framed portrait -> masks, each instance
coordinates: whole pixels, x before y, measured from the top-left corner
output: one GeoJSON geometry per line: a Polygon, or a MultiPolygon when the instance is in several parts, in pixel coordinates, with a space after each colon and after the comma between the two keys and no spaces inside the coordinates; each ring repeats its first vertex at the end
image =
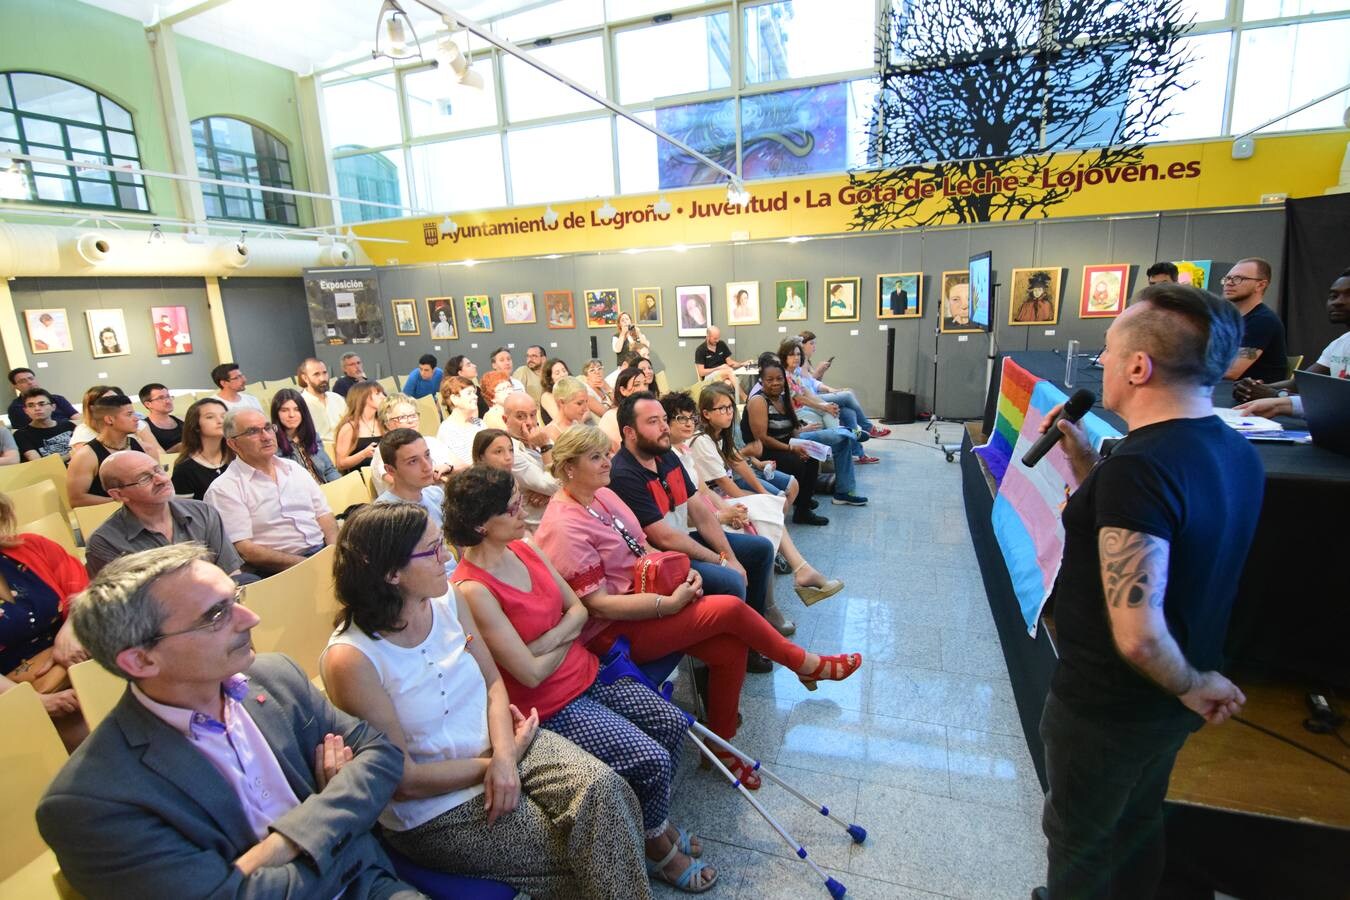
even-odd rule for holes
{"type": "Polygon", "coordinates": [[[943,333],[977,333],[984,330],[970,318],[969,279],[968,269],[942,272],[942,292],[939,302],[939,330],[943,333]]]}
{"type": "Polygon", "coordinates": [[[760,314],[759,282],[730,282],[726,284],[727,322],[731,326],[760,324],[760,314]]]}
{"type": "Polygon", "coordinates": [[[533,292],[515,292],[511,293],[503,293],[500,297],[503,325],[509,325],[535,324],[536,320],[536,314],[534,296],[533,292]]]}
{"type": "Polygon", "coordinates": [[[97,359],[131,354],[123,311],[119,309],[92,309],[85,312],[89,330],[93,355],[97,359]]]}
{"type": "Polygon", "coordinates": [[[856,277],[824,278],[824,301],[825,307],[823,317],[824,322],[838,322],[859,321],[860,284],[862,279],[856,277]]]}
{"type": "Polygon", "coordinates": [[[774,294],[777,321],[803,321],[807,319],[807,310],[806,306],[808,287],[808,281],[803,279],[776,280],[774,294]]]}
{"type": "Polygon", "coordinates": [[[157,356],[161,357],[191,353],[193,349],[187,310],[185,306],[170,306],[166,307],[151,307],[150,314],[155,339],[157,356]]]}
{"type": "Polygon", "coordinates": [[[415,300],[411,299],[392,300],[392,308],[396,336],[415,336],[420,334],[420,325],[418,320],[415,300]]]}
{"type": "Polygon", "coordinates": [[[878,308],[877,315],[879,319],[918,318],[922,317],[922,273],[895,273],[878,275],[878,308]]]}
{"type": "Polygon", "coordinates": [[[489,295],[466,295],[463,299],[468,333],[488,333],[493,331],[493,322],[489,295]]]}
{"type": "MultiPolygon", "coordinates": [[[[457,339],[458,335],[456,314],[453,297],[432,297],[426,299],[427,313],[430,331],[430,337],[434,339],[457,339]]],[[[412,334],[419,333],[415,330],[412,334]]]]}
{"type": "Polygon", "coordinates": [[[1179,260],[1174,263],[1178,270],[1178,282],[1182,284],[1188,284],[1203,290],[1208,288],[1213,264],[1213,260],[1179,260]]]}
{"type": "Polygon", "coordinates": [[[1009,325],[1051,325],[1057,322],[1061,295],[1063,270],[1058,268],[1037,267],[1012,269],[1009,309],[1009,325]]]}
{"type": "Polygon", "coordinates": [[[711,309],[712,285],[687,285],[675,287],[675,293],[677,308],[678,337],[704,337],[708,326],[712,324],[711,309]]]}
{"type": "Polygon", "coordinates": [[[571,291],[545,291],[543,297],[547,319],[547,326],[551,329],[574,329],[576,325],[573,295],[571,291]]]}
{"type": "Polygon", "coordinates": [[[1084,267],[1079,314],[1081,318],[1098,318],[1118,316],[1124,309],[1128,288],[1129,264],[1103,264],[1084,267]]]}
{"type": "Polygon", "coordinates": [[[62,308],[24,310],[25,320],[29,338],[30,352],[36,353],[47,353],[72,351],[73,347],[66,310],[62,308]]]}
{"type": "Polygon", "coordinates": [[[662,305],[662,289],[658,287],[633,288],[634,320],[639,326],[663,326],[662,305]]]}
{"type": "Polygon", "coordinates": [[[613,327],[617,324],[619,310],[618,289],[588,289],[583,292],[585,305],[587,323],[589,328],[600,328],[613,327]]]}

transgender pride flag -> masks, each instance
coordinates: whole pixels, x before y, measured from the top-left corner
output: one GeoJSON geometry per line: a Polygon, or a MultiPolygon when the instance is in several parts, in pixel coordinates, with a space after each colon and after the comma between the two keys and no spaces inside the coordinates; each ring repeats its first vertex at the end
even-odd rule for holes
{"type": "MultiPolygon", "coordinates": [[[[1020,459],[1040,436],[1038,426],[1050,409],[1068,399],[1065,393],[1049,382],[1035,377],[1006,356],[1003,363],[996,419],[988,442],[975,451],[985,462],[998,487],[992,510],[992,522],[1029,634],[1034,637],[1042,608],[1058,574],[1064,539],[1061,512],[1070,492],[1071,469],[1062,449],[1057,444],[1034,469],[1021,464],[1020,459]]],[[[1095,447],[1105,438],[1120,434],[1091,412],[1081,421],[1095,447]]]]}

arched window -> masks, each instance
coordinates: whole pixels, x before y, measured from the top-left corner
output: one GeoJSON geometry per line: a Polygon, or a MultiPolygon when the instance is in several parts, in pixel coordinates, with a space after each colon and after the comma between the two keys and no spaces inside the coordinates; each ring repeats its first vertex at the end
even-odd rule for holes
{"type": "Polygon", "coordinates": [[[293,184],[287,147],[280,139],[256,125],[229,117],[216,116],[199,119],[191,123],[199,173],[204,177],[239,183],[239,188],[210,184],[201,185],[207,217],[290,225],[298,224],[295,196],[247,189],[241,185],[258,185],[291,189],[293,184]]]}
{"type": "MultiPolygon", "coordinates": [[[[96,163],[116,167],[141,168],[131,112],[106,97],[76,82],[33,72],[12,71],[0,73],[0,151],[96,163]]],[[[16,190],[12,182],[5,198],[42,203],[148,211],[149,204],[143,179],[139,175],[42,163],[22,166],[27,178],[16,190]]]]}

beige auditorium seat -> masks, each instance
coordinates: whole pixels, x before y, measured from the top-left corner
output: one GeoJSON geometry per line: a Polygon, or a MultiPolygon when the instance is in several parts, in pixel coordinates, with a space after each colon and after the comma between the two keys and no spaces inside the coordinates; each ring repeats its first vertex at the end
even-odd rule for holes
{"type": "Polygon", "coordinates": [[[87,544],[90,537],[96,529],[120,508],[121,504],[115,501],[112,501],[96,505],[76,508],[74,513],[82,541],[87,544]]]}
{"type": "Polygon", "coordinates": [[[83,554],[76,544],[75,537],[70,525],[69,520],[64,514],[55,513],[46,515],[26,523],[22,527],[21,531],[40,535],[57,543],[70,554],[83,560],[83,554]]]}
{"type": "Polygon", "coordinates": [[[30,684],[22,683],[0,695],[0,796],[5,800],[0,806],[0,833],[5,837],[0,843],[0,897],[31,900],[74,896],[61,877],[55,857],[43,842],[35,821],[35,810],[46,788],[68,758],[62,742],[39,697],[30,684]]]}
{"type": "Polygon", "coordinates": [[[319,658],[333,630],[333,622],[338,606],[333,592],[332,567],[335,550],[330,546],[299,564],[245,588],[244,604],[261,618],[253,630],[253,642],[257,652],[279,652],[291,657],[312,680],[319,675],[319,658]]]}
{"type": "Polygon", "coordinates": [[[440,412],[437,403],[437,395],[429,395],[416,400],[416,406],[420,417],[419,428],[420,433],[425,436],[435,436],[441,424],[440,412]]]}
{"type": "Polygon", "coordinates": [[[15,511],[15,521],[20,524],[19,531],[24,531],[23,524],[50,514],[62,515],[61,494],[54,483],[47,479],[33,484],[11,490],[7,494],[15,511]]]}
{"type": "Polygon", "coordinates": [[[369,502],[369,489],[366,481],[360,471],[352,471],[338,479],[319,486],[335,516],[342,515],[350,506],[369,502]]]}
{"type": "Polygon", "coordinates": [[[126,680],[108,671],[92,658],[76,664],[68,670],[72,685],[79,700],[82,714],[91,733],[119,702],[128,684],[126,680]]]}
{"type": "Polygon", "coordinates": [[[0,467],[0,492],[7,492],[46,480],[51,482],[57,487],[63,512],[69,514],[71,510],[66,492],[66,466],[59,456],[53,455],[32,461],[24,462],[15,465],[0,467]]]}

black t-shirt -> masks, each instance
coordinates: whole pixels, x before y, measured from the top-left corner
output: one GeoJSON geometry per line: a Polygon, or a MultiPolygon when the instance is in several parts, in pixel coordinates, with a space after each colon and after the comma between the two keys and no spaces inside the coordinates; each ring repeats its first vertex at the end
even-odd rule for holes
{"type": "Polygon", "coordinates": [[[344,374],[333,383],[333,391],[339,395],[346,397],[351,387],[367,379],[358,379],[344,374]]]}
{"type": "Polygon", "coordinates": [[[1267,383],[1271,383],[1285,380],[1288,370],[1288,363],[1284,327],[1278,316],[1266,304],[1262,303],[1257,305],[1243,317],[1244,334],[1241,343],[1242,347],[1262,350],[1261,356],[1244,372],[1243,377],[1249,377],[1267,383]]]}
{"type": "Polygon", "coordinates": [[[173,424],[172,428],[160,428],[151,420],[147,418],[146,423],[159,445],[166,451],[180,443],[182,439],[182,432],[183,422],[175,416],[170,415],[173,424]]]}
{"type": "Polygon", "coordinates": [[[674,451],[668,451],[656,459],[657,471],[652,471],[644,466],[623,447],[612,461],[610,487],[632,511],[643,528],[649,526],[688,501],[696,493],[696,488],[674,451]]]}
{"type": "Polygon", "coordinates": [[[709,369],[713,369],[722,366],[732,354],[726,342],[719,339],[715,348],[710,350],[705,341],[700,344],[695,353],[695,363],[709,369]]]}
{"type": "Polygon", "coordinates": [[[1132,668],[1118,653],[1112,635],[1100,572],[1097,532],[1107,526],[1150,534],[1169,541],[1168,571],[1163,610],[1170,633],[1191,665],[1201,671],[1219,669],[1231,609],[1261,508],[1264,485],[1263,465],[1247,441],[1215,416],[1198,419],[1173,419],[1132,430],[1092,472],[1067,502],[1062,515],[1065,537],[1062,565],[1052,598],[1060,657],[1051,688],[1060,699],[1078,712],[1119,721],[1182,721],[1192,725],[1200,720],[1177,700],[1132,668]]]}
{"type": "MultiPolygon", "coordinates": [[[[24,402],[22,397],[16,397],[11,403],[8,409],[11,427],[17,429],[28,425],[31,421],[24,408],[24,402]]],[[[71,419],[78,413],[64,396],[53,393],[52,398],[55,407],[52,418],[57,421],[66,421],[71,419]]]]}
{"type": "Polygon", "coordinates": [[[56,421],[51,428],[40,428],[32,424],[19,428],[14,433],[14,438],[22,456],[28,451],[35,451],[41,456],[58,455],[67,460],[70,452],[70,437],[77,425],[68,420],[56,421]]]}
{"type": "Polygon", "coordinates": [[[180,459],[175,463],[172,476],[175,493],[182,495],[190,494],[195,500],[204,500],[204,494],[214,480],[222,474],[228,464],[224,464],[218,469],[208,468],[190,457],[180,459]]]}

